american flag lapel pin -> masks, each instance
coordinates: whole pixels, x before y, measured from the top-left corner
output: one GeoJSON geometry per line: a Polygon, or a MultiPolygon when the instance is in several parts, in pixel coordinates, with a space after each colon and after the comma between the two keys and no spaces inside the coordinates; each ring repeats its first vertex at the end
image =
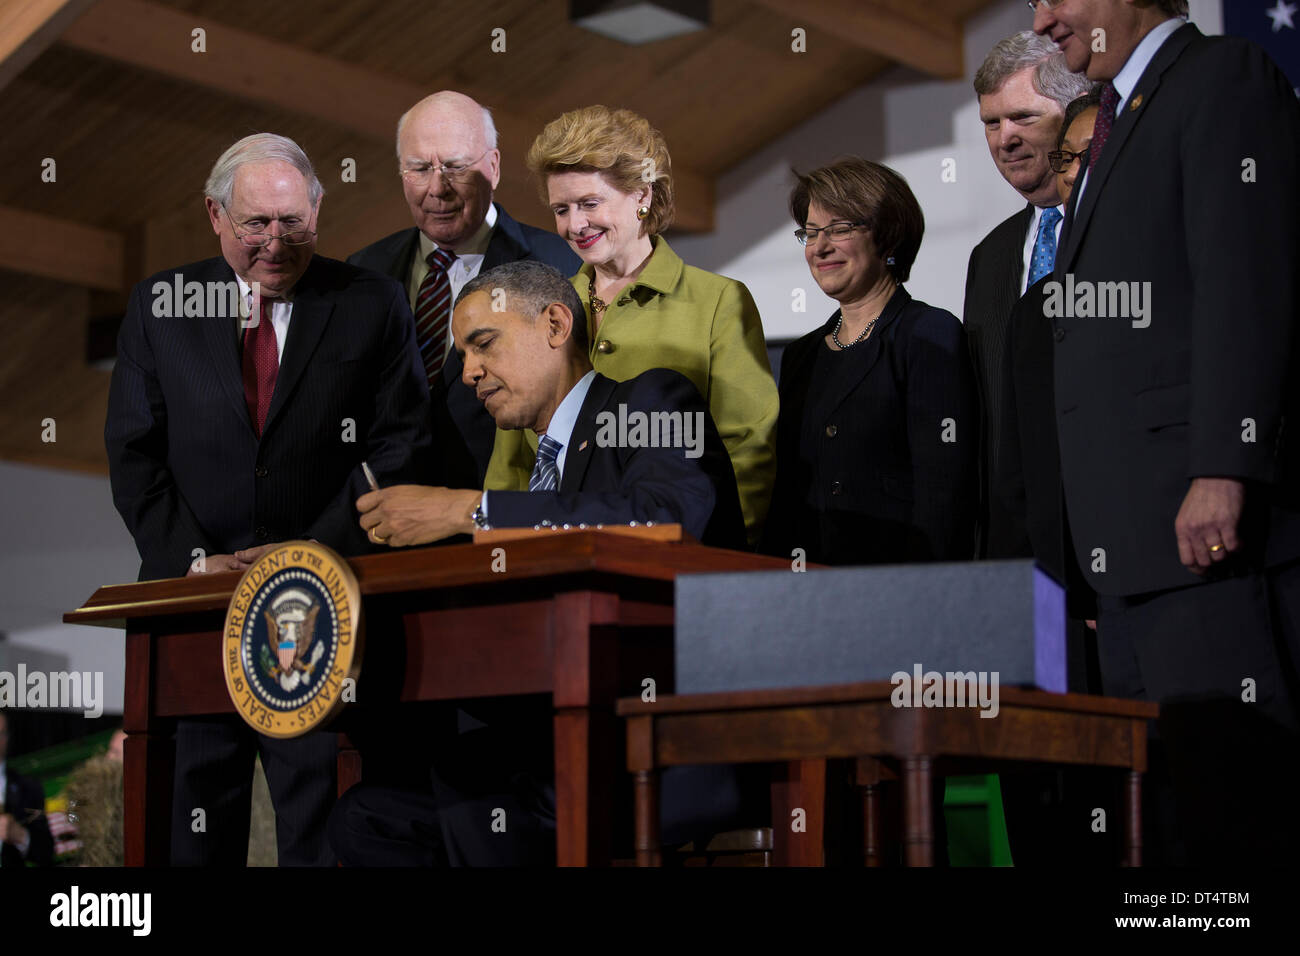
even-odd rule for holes
{"type": "Polygon", "coordinates": [[[588,440],[583,440],[578,447],[578,451],[582,451],[586,448],[588,444],[588,440]]]}

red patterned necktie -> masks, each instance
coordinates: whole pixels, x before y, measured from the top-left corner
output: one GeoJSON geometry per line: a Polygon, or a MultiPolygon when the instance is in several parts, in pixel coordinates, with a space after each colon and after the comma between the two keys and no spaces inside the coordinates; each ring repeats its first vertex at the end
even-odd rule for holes
{"type": "Polygon", "coordinates": [[[1098,114],[1096,118],[1089,151],[1089,169],[1095,169],[1105,143],[1110,133],[1114,120],[1119,99],[1119,95],[1112,83],[1107,82],[1102,89],[1098,114]]]}
{"type": "Polygon", "coordinates": [[[272,301],[263,299],[260,304],[259,322],[245,329],[244,335],[242,361],[242,373],[245,398],[251,419],[258,437],[262,435],[278,372],[278,354],[276,338],[272,320],[272,301]]]}
{"type": "Polygon", "coordinates": [[[415,310],[416,338],[430,384],[434,381],[445,361],[447,332],[451,311],[451,287],[448,270],[456,257],[455,253],[441,248],[436,248],[427,258],[429,270],[418,290],[415,310]]]}

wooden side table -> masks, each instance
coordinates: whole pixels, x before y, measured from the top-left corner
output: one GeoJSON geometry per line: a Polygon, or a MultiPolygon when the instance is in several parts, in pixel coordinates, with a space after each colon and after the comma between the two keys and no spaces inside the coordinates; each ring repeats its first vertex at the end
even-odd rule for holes
{"type": "Polygon", "coordinates": [[[659,771],[665,767],[690,764],[768,762],[855,758],[864,814],[864,858],[868,865],[880,864],[878,784],[891,775],[884,765],[896,765],[902,781],[904,859],[908,866],[932,866],[934,850],[931,785],[936,759],[964,772],[995,772],[1002,763],[1021,762],[1111,767],[1127,771],[1123,801],[1124,865],[1141,866],[1141,777],[1146,768],[1147,722],[1159,715],[1156,703],[1000,687],[996,717],[985,717],[977,707],[896,707],[890,700],[895,687],[889,681],[835,686],[659,697],[653,703],[630,697],[619,701],[616,712],[626,720],[628,768],[635,777],[635,839],[638,866],[661,866],[659,831],[659,771]]]}

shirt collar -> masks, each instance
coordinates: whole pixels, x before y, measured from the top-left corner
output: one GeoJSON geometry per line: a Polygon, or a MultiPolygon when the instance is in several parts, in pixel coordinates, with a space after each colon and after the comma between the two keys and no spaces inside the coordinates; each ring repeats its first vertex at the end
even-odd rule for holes
{"type": "Polygon", "coordinates": [[[1063,204],[1058,204],[1046,207],[1033,206],[1034,211],[1031,223],[1031,231],[1036,231],[1044,213],[1048,209],[1055,209],[1063,216],[1064,213],[1063,204]]]}
{"type": "MultiPolygon", "coordinates": [[[[635,280],[626,288],[625,293],[640,285],[661,294],[669,294],[675,289],[680,280],[685,267],[683,262],[662,236],[653,236],[652,241],[652,252],[644,268],[635,280]]],[[[582,294],[586,293],[594,268],[590,263],[584,263],[578,274],[583,280],[578,284],[582,294]]]]}
{"type": "MultiPolygon", "coordinates": [[[[498,219],[496,204],[490,203],[488,211],[478,230],[465,242],[458,248],[453,250],[458,258],[475,255],[485,255],[490,239],[491,233],[498,219]]],[[[435,244],[425,233],[419,232],[419,246],[421,259],[427,262],[428,256],[435,250],[435,244]]]]}
{"type": "Polygon", "coordinates": [[[1166,39],[1188,21],[1180,17],[1173,17],[1156,26],[1142,38],[1112,83],[1120,97],[1116,107],[1117,115],[1121,112],[1149,64],[1166,39]]]}
{"type": "Polygon", "coordinates": [[[596,374],[594,369],[587,372],[569,391],[554,412],[545,434],[560,445],[560,449],[567,448],[580,411],[596,374]]]}
{"type": "MultiPolygon", "coordinates": [[[[252,290],[252,286],[236,273],[236,279],[239,287],[241,299],[246,302],[251,302],[252,290]]],[[[293,297],[293,290],[291,289],[280,296],[276,297],[274,301],[282,301],[288,303],[292,301],[293,297]]]]}

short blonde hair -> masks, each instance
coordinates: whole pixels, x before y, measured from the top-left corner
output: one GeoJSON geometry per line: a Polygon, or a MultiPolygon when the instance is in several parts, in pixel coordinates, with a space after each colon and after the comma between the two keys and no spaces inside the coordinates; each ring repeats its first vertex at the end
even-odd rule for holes
{"type": "Polygon", "coordinates": [[[526,157],[526,165],[537,178],[542,201],[549,202],[545,178],[551,174],[569,172],[598,172],[615,188],[625,193],[636,193],[648,182],[653,184],[648,217],[642,222],[644,233],[651,236],[660,234],[670,226],[675,216],[670,158],[664,137],[643,116],[626,109],[612,110],[599,104],[564,113],[547,125],[533,143],[526,157]]]}

